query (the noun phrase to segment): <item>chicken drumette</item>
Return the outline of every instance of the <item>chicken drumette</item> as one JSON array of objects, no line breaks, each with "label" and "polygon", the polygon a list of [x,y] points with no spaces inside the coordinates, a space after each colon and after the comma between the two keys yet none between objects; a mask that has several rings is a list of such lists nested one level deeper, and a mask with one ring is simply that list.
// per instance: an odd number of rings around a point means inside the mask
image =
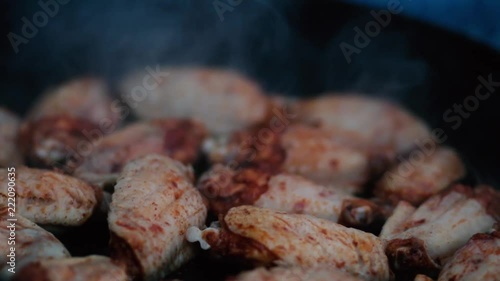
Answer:
[{"label": "chicken drumette", "polygon": [[195,225],[200,226],[204,224],[206,216],[206,209],[201,196],[192,184],[193,177],[192,169],[173,159],[158,155],[147,155],[131,162],[125,166],[115,187],[108,217],[108,222],[111,235],[111,256],[117,263],[126,266],[128,274],[142,280],[155,280],[162,277],[176,269],[192,257],[194,253],[192,245],[187,242],[184,237],[188,227]]}]

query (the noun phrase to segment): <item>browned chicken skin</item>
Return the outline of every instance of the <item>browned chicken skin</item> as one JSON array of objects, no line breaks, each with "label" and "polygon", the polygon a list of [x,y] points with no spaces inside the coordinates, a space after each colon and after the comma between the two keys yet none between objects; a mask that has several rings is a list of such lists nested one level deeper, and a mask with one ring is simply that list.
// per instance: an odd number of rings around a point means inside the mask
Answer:
[{"label": "browned chicken skin", "polygon": [[292,213],[300,213],[312,215],[355,228],[368,228],[374,224],[381,224],[385,220],[386,212],[381,206],[367,200],[358,198],[346,193],[340,189],[328,188],[297,175],[282,173],[272,176],[268,173],[252,168],[245,168],[238,170],[233,170],[226,166],[216,165],[200,177],[198,188],[208,201],[210,209],[216,214],[225,214],[230,208],[243,205],[251,205]]},{"label": "browned chicken skin", "polygon": [[[334,186],[341,187],[349,193],[362,192],[362,185],[369,179],[370,173],[367,155],[362,152],[332,140],[323,130],[298,124],[287,126],[282,132],[271,132],[267,127],[259,127],[235,132],[225,139],[211,138],[205,143],[204,149],[212,163],[223,163],[234,169],[250,167],[274,174],[281,172],[286,172],[303,176],[325,186]],[[268,132],[261,138],[263,132]]]},{"label": "browned chicken skin", "polygon": [[194,121],[181,119],[160,119],[134,123],[105,137],[98,143],[93,148],[87,157],[82,162],[75,171],[74,175],[97,185],[102,185],[108,182],[114,182],[119,173],[128,162],[138,157],[153,153],[171,157],[186,164],[191,164],[195,162],[199,156],[199,152],[201,148],[201,144],[206,135],[206,129],[199,123]]},{"label": "browned chicken skin", "polygon": [[96,141],[112,131],[118,126],[121,117],[118,112],[113,106],[106,85],[101,80],[90,78],[80,78],[61,85],[46,92],[30,111],[26,120],[22,125],[19,136],[20,148],[28,163],[39,167],[58,168],[70,174],[77,165],[73,163],[79,160],[88,153]]},{"label": "browned chicken skin", "polygon": [[286,266],[301,266],[305,267],[328,266],[347,272],[366,280],[387,280],[390,276],[387,259],[383,251],[382,241],[373,235],[353,228],[348,228],[332,222],[306,215],[291,214],[250,206],[241,206],[230,209],[220,222],[220,226],[215,225],[202,231],[194,226],[187,231],[187,239],[192,242],[199,241],[201,247],[223,256],[238,257],[247,259],[263,265],[276,264]]}]

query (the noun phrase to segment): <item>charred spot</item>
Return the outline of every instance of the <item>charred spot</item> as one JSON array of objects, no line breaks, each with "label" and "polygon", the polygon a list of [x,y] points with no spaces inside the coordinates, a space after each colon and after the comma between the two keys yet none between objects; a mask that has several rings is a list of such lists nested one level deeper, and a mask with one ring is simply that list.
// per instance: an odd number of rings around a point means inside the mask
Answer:
[{"label": "charred spot", "polygon": [[198,188],[200,189],[202,193],[209,201],[209,209],[217,214],[225,214],[230,208],[243,205],[252,205],[264,193],[268,190],[268,182],[270,178],[270,175],[255,169],[243,169],[232,174],[228,181],[220,182],[220,178],[216,175],[210,175],[210,179],[202,181]]},{"label": "charred spot", "polygon": [[[271,174],[275,174],[281,171],[281,167],[285,160],[286,156],[286,151],[281,142],[281,133],[276,133],[261,125],[246,130],[233,133],[229,142],[238,146],[238,152],[235,158],[239,168],[254,168]],[[269,130],[270,133],[269,138],[263,139],[261,137],[263,130]]]},{"label": "charred spot", "polygon": [[429,257],[423,241],[417,238],[411,238],[409,239],[395,239],[388,242],[385,252],[389,260],[389,264],[391,268],[395,273],[398,278],[406,279],[410,277],[411,281],[417,274],[425,274],[433,278],[437,277],[440,267],[436,262]]},{"label": "charred spot", "polygon": [[203,141],[207,135],[207,132],[203,125],[194,121],[186,119],[161,119],[157,120],[153,120],[152,124],[161,128],[164,132],[163,146],[165,150],[169,155],[171,157],[185,164],[192,163],[196,161]]}]

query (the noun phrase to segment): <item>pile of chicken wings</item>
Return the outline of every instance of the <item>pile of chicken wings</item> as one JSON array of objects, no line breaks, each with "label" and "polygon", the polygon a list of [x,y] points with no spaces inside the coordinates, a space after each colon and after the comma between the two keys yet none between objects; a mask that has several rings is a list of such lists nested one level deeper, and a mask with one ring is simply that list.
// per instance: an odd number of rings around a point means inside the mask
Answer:
[{"label": "pile of chicken wings", "polygon": [[[442,130],[429,128],[423,121],[390,101],[351,93],[327,93],[311,99],[295,99],[269,94],[248,78],[229,70],[196,68],[164,68],[163,76],[144,87],[149,74],[139,71],[127,77],[114,89],[98,78],[79,78],[46,90],[23,119],[0,107],[0,217],[3,225],[9,217],[7,188],[11,170],[15,167],[16,274],[7,271],[9,229],[0,227],[0,278],[20,281],[91,280],[95,281],[172,280],[172,273],[199,255],[218,261],[244,264],[248,270],[226,276],[226,280],[241,281],[308,280],[500,280],[500,192],[491,186],[462,184],[467,171],[457,151],[443,145]],[[58,233],[100,221],[107,221],[108,229],[88,234],[94,236],[109,235],[108,255],[73,256],[58,238]]]}]

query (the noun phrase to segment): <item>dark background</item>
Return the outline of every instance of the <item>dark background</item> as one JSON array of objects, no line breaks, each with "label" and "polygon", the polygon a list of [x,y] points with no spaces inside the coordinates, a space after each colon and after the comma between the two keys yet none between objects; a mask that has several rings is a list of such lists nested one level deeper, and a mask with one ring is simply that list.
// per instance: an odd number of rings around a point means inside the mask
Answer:
[{"label": "dark background", "polygon": [[447,143],[457,148],[471,168],[471,178],[479,182],[495,184],[500,180],[498,123],[500,119],[500,87],[488,100],[481,102],[478,109],[455,131],[443,119],[443,112],[473,93],[478,83],[477,76],[493,74],[493,80],[500,81],[500,58],[498,52],[455,34],[416,21],[394,16],[391,22],[360,54],[352,56],[352,63],[347,63],[339,46],[342,41],[352,44],[356,26],[364,29],[365,24],[373,19],[368,9],[328,0],[309,1],[305,0],[274,1],[268,0],[244,1],[230,12],[224,13],[224,22],[219,19],[212,1],[193,0],[175,1],[88,0],[84,1],[73,0],[59,7],[59,12],[26,44],[21,44],[16,55],[6,36],[10,31],[21,35],[22,17],[32,18],[33,14],[41,9],[36,1],[2,1],[0,72],[1,82],[0,103],[23,115],[43,89],[81,75],[103,76],[113,84],[129,71],[149,65],[210,65],[237,69],[260,83],[268,92],[297,96],[312,96],[327,91],[351,91],[386,97],[400,103],[435,127],[443,128],[449,137]]}]

